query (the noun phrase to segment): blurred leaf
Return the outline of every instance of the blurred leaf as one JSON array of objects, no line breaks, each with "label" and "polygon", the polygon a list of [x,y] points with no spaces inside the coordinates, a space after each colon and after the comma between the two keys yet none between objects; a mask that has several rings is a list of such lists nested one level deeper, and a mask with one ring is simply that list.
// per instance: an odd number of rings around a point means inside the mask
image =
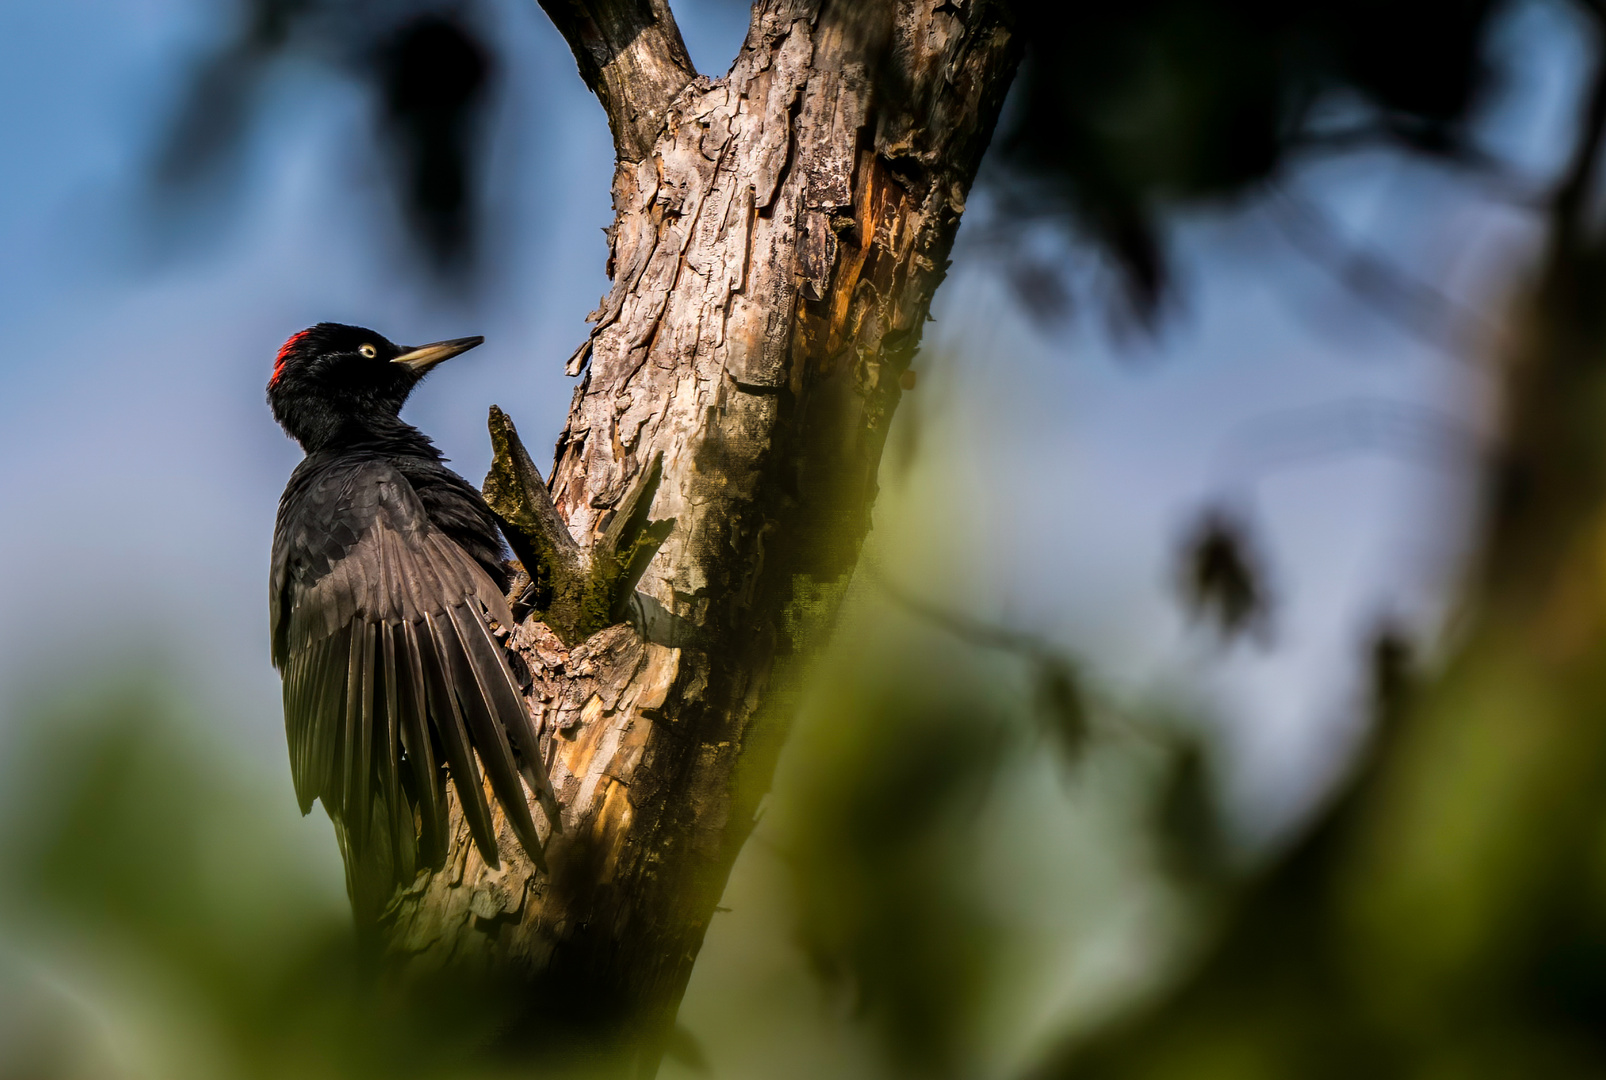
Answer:
[{"label": "blurred leaf", "polygon": [[205,180],[220,180],[238,156],[251,125],[259,87],[268,67],[295,43],[304,24],[328,0],[243,0],[238,6],[241,22],[236,36],[199,64],[191,85],[178,106],[158,161],[157,180],[192,196],[194,186]]},{"label": "blurred leaf", "polygon": [[710,1075],[712,1070],[703,1047],[695,1035],[683,1025],[675,1024],[671,1031],[665,1049],[666,1056],[696,1073]]},{"label": "blurred leaf", "polygon": [[1253,632],[1263,637],[1269,632],[1269,602],[1261,570],[1247,530],[1242,521],[1216,508],[1204,514],[1183,546],[1182,594],[1187,610],[1196,617],[1213,621],[1224,636],[1231,637]]}]

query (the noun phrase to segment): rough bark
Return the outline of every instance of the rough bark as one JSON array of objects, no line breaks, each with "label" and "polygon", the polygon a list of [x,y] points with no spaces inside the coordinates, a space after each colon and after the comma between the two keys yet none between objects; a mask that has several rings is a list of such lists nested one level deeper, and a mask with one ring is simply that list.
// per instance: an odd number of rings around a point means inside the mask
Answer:
[{"label": "rough bark", "polygon": [[[882,446],[979,162],[1018,58],[1003,0],[891,0],[883,4],[760,0],[729,76],[694,77],[666,6],[621,0],[594,4],[545,2],[610,116],[618,153],[607,269],[613,282],[568,370],[583,375],[557,448],[548,507],[526,506],[527,549],[564,549],[570,575],[589,575],[619,621],[570,644],[534,613],[510,635],[532,671],[531,703],[547,741],[550,775],[563,807],[563,831],[546,842],[550,876],[534,870],[507,835],[500,870],[483,863],[459,818],[446,870],[422,875],[392,903],[384,928],[392,954],[428,967],[478,956],[525,973],[546,1017],[636,1026],[648,1062],[681,994],[728,874],[771,775],[788,708],[778,672],[835,604],[868,528]],[[519,466],[508,450],[491,477],[505,518],[518,517]],[[573,541],[538,534],[559,518]]]}]

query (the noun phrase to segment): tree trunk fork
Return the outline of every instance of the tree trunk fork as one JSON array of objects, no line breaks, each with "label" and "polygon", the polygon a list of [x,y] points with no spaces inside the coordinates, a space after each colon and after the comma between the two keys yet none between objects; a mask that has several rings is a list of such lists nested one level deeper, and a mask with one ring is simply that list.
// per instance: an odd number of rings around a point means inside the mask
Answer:
[{"label": "tree trunk fork", "polygon": [[869,526],[881,449],[980,161],[1019,57],[1005,0],[759,0],[731,73],[717,80],[697,75],[664,0],[542,0],[608,115],[617,154],[607,268],[613,282],[568,370],[581,377],[544,491],[520,496],[511,423],[498,440],[500,515],[525,521],[534,548],[563,552],[564,573],[592,578],[590,618],[533,612],[509,636],[532,672],[530,702],[547,742],[549,775],[563,808],[563,832],[547,838],[548,875],[506,842],[500,869],[483,863],[457,810],[446,868],[421,875],[391,903],[381,931],[392,959],[427,969],[470,961],[518,973],[538,1014],[564,1030],[598,1029],[630,1043],[637,1070],[652,1074],[718,899],[771,778],[793,698],[785,664],[834,610]]}]

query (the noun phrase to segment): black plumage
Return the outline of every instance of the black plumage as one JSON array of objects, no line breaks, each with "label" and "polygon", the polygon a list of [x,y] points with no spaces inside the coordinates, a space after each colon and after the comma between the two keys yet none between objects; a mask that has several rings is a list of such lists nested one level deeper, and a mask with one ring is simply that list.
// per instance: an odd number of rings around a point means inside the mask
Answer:
[{"label": "black plumage", "polygon": [[321,323],[291,338],[281,350],[267,392],[275,416],[306,452],[281,497],[272,552],[270,608],[273,662],[282,674],[287,734],[295,789],[303,814],[319,799],[335,823],[350,874],[407,881],[421,863],[440,866],[447,849],[447,771],[474,840],[488,863],[498,865],[497,842],[480,768],[519,842],[539,865],[543,854],[525,788],[534,792],[555,828],[559,814],[542,763],[538,738],[495,628],[514,626],[505,599],[504,546],[495,520],[477,490],[448,468],[432,441],[397,416],[404,401],[429,367],[480,342],[476,337],[405,350],[366,328]]}]

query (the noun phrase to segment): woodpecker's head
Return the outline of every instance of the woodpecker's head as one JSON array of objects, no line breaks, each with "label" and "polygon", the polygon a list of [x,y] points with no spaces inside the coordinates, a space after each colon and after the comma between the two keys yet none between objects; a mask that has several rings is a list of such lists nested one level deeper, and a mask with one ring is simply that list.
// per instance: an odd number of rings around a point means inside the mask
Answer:
[{"label": "woodpecker's head", "polygon": [[482,336],[453,339],[411,348],[397,345],[371,330],[337,323],[322,323],[290,337],[279,350],[266,393],[276,421],[310,453],[344,437],[357,438],[395,419],[413,388],[434,365],[482,343]]}]

